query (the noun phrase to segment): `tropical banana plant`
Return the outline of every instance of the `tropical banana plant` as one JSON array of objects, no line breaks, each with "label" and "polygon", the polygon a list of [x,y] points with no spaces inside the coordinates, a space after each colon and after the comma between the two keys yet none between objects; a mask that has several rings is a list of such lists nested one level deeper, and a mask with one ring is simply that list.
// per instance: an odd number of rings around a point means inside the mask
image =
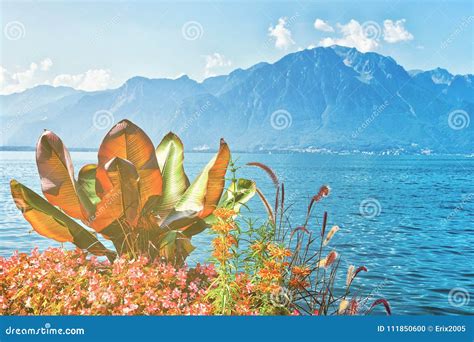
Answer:
[{"label": "tropical banana plant", "polygon": [[[225,192],[225,176],[231,157],[230,151],[225,141],[221,139],[218,151],[191,184],[183,168],[184,148],[179,137],[170,132],[165,136],[156,149],[144,131],[126,119],[116,124],[103,139],[98,152],[98,163],[85,165],[79,171],[76,179],[70,154],[60,138],[48,129],[40,136],[36,149],[36,161],[41,181],[41,186],[45,199],[16,180],[11,180],[11,192],[16,205],[37,233],[60,242],[69,242],[95,255],[106,256],[112,261],[117,255],[128,254],[133,258],[142,253],[152,259],[161,258],[176,264],[182,263],[193,249],[191,238],[204,230],[214,221],[213,212],[218,206],[232,209],[236,211],[256,193],[255,182],[244,179],[233,179]],[[116,252],[106,248],[98,238],[98,234],[113,242]],[[91,227],[92,231],[82,226]]]}]

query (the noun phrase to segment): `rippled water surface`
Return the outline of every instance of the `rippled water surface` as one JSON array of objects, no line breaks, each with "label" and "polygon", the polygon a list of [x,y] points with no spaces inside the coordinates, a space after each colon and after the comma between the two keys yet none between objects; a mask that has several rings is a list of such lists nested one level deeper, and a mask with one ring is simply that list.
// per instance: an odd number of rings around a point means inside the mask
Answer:
[{"label": "rippled water surface", "polygon": [[[340,275],[345,279],[345,270],[349,264],[368,266],[369,272],[358,279],[362,294],[388,298],[395,314],[474,314],[474,184],[473,179],[474,159],[465,157],[421,156],[337,156],[302,154],[285,155],[241,154],[237,162],[240,166],[249,161],[261,161],[271,166],[285,183],[287,202],[292,204],[291,222],[295,226],[300,225],[309,199],[323,183],[331,186],[331,195],[316,207],[319,216],[326,209],[329,214],[329,223],[338,225],[342,228],[333,239],[332,245],[342,256]],[[33,152],[0,152],[0,200],[2,213],[0,219],[0,255],[9,256],[16,250],[26,252],[37,246],[41,249],[59,245],[34,233],[18,211],[10,197],[8,180],[14,178],[39,192],[39,182]],[[270,197],[274,195],[272,185],[260,169],[242,168],[239,175],[255,179],[260,188]],[[191,153],[186,156],[186,169],[191,178],[196,175],[200,168],[211,158],[210,154]],[[193,241],[197,248],[190,258],[190,262],[205,261],[209,244],[209,235],[203,234]],[[91,152],[73,152],[72,156],[77,170],[84,164],[96,161],[96,154]],[[260,204],[255,198],[251,203],[252,215],[265,217]],[[449,296],[450,290],[457,291],[458,296]],[[470,301],[466,300],[466,295],[470,295]],[[314,224],[313,229],[320,229]]]}]

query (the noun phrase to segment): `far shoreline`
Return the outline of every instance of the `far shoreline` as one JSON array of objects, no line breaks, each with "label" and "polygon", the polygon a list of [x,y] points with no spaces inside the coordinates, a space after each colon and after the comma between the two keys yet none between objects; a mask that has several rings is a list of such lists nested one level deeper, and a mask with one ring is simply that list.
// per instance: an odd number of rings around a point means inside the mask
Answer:
[{"label": "far shoreline", "polygon": [[[409,151],[397,149],[390,149],[374,151],[350,150],[332,150],[324,148],[318,148],[308,147],[310,148],[296,149],[268,149],[270,150],[264,149],[252,151],[240,150],[234,150],[234,153],[243,154],[271,155],[274,154],[280,155],[281,154],[286,155],[291,154],[326,155],[349,156],[355,156],[359,155],[368,156],[376,156],[380,157],[389,156],[426,156],[455,157],[474,158],[474,152],[468,153],[438,153],[430,150],[414,151]],[[0,152],[35,152],[36,148],[32,146],[0,146]],[[97,148],[77,148],[68,148],[70,152],[98,152]],[[190,150],[185,150],[186,153],[214,153],[217,151],[213,149],[206,149],[202,150],[198,149],[192,149]]]}]

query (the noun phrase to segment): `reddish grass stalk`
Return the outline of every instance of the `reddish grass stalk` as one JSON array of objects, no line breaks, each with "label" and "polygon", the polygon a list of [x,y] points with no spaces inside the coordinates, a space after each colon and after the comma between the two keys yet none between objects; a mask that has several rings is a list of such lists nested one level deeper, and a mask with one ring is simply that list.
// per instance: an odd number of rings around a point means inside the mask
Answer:
[{"label": "reddish grass stalk", "polygon": [[275,188],[279,189],[278,188],[279,186],[279,182],[278,178],[272,169],[266,165],[262,163],[258,162],[250,162],[246,164],[249,166],[254,166],[260,168],[266,172],[271,179],[274,184]]},{"label": "reddish grass stalk", "polygon": [[323,217],[322,227],[321,232],[321,238],[323,238],[324,237],[327,223],[327,219],[328,215],[326,211],[325,210]]},{"label": "reddish grass stalk", "polygon": [[356,271],[355,271],[353,276],[352,279],[354,279],[357,275],[358,273],[362,271],[367,272],[368,270],[365,266],[361,266],[359,267],[358,267]]},{"label": "reddish grass stalk", "polygon": [[382,304],[384,307],[387,314],[387,315],[391,315],[391,309],[389,304],[387,300],[382,298],[374,301],[371,306],[367,313],[370,313],[373,309],[376,306]]}]

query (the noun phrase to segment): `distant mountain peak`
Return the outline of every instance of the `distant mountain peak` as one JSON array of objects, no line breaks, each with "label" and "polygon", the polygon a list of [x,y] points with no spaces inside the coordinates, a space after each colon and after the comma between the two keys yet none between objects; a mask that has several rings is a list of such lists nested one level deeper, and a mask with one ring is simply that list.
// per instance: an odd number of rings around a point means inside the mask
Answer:
[{"label": "distant mountain peak", "polygon": [[[104,132],[94,126],[94,116],[106,110],[111,113],[110,125],[123,119],[129,119],[145,129],[152,139],[156,140],[171,131],[179,135],[188,150],[201,150],[216,145],[218,137],[224,136],[234,150],[247,151],[289,150],[294,151],[341,151],[345,150],[378,151],[393,149],[418,152],[427,149],[437,152],[472,153],[474,144],[473,124],[459,128],[448,122],[449,113],[472,113],[474,109],[473,75],[454,75],[441,68],[425,71],[407,71],[392,58],[373,52],[363,53],[354,48],[331,46],[303,50],[289,54],[272,63],[258,63],[246,69],[237,69],[226,75],[213,77],[197,82],[185,75],[175,79],[161,78],[132,77],[119,88],[90,93],[67,89],[36,87],[19,94],[0,97],[1,119],[12,120],[0,138],[0,145],[16,146],[33,145],[43,127],[49,127],[72,142],[71,147],[91,147],[99,145]],[[16,113],[22,113],[21,120],[17,119]]]}]

